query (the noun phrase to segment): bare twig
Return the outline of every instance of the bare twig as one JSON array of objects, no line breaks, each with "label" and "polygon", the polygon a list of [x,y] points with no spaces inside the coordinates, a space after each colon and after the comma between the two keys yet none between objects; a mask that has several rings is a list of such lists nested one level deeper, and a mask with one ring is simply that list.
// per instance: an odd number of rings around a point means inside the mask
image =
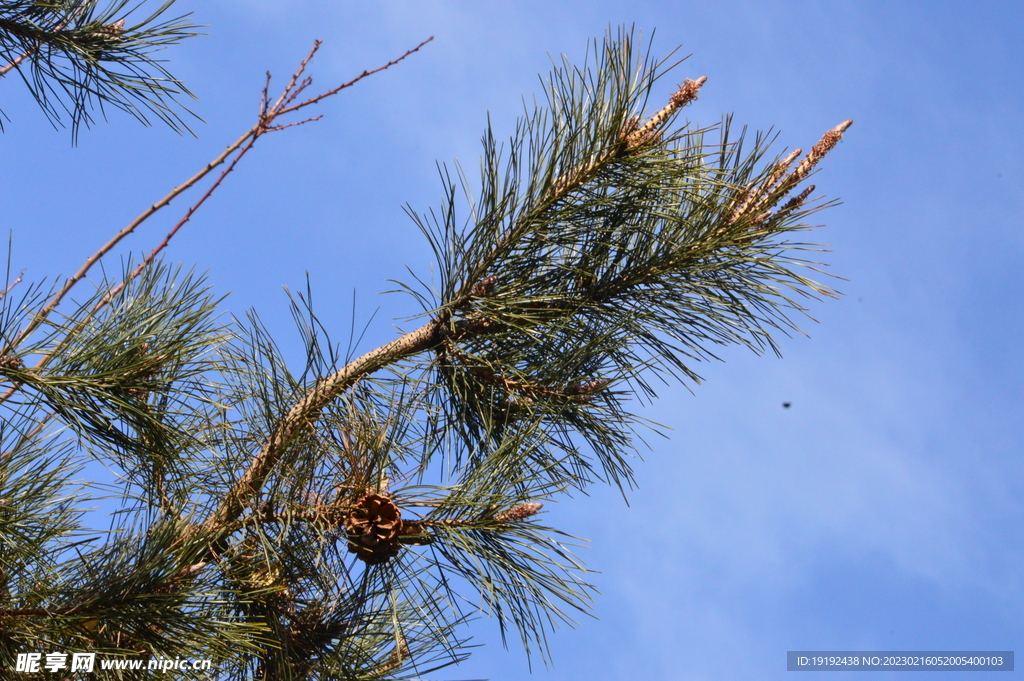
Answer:
[{"label": "bare twig", "polygon": [[90,317],[95,314],[120,292],[125,287],[127,283],[139,276],[144,268],[148,266],[162,250],[168,246],[171,240],[181,228],[213,193],[223,181],[234,169],[242,158],[254,145],[257,137],[253,136],[249,141],[247,145],[241,149],[232,161],[203,195],[186,213],[165,237],[163,241],[147,255],[143,261],[130,273],[126,279],[109,290],[100,301],[98,301],[90,312]]},{"label": "bare twig", "polygon": [[253,136],[255,128],[248,131],[210,163],[188,180],[148,208],[105,244],[98,251],[88,258],[76,273],[67,279],[61,289],[21,332],[11,341],[5,351],[22,343],[39,327],[77,283],[86,276],[91,267],[140,225],[158,211],[166,206],[175,198],[190,188],[223,162]]},{"label": "bare twig", "polygon": [[[273,105],[269,105],[268,93],[270,81],[269,71],[262,93],[258,122],[191,178],[151,206],[88,258],[79,270],[65,282],[61,289],[33,319],[4,349],[5,353],[22,343],[42,324],[75,285],[85,277],[91,267],[146,220],[227,160],[233,154],[238,153],[209,189],[186,213],[165,238],[123,282],[112,288],[93,308],[87,316],[64,338],[65,343],[84,326],[90,318],[106,305],[121,291],[126,283],[136,278],[169,243],[171,239],[215,190],[262,135],[317,120],[319,116],[291,123],[274,125],[279,117],[320,101],[354,85],[365,78],[389,68],[416,52],[434,38],[430,37],[399,57],[377,68],[364,71],[354,78],[326,92],[298,104],[291,104],[299,94],[312,83],[311,77],[299,80],[323,41],[317,40]],[[13,387],[0,397],[1,404],[15,392]],[[42,358],[35,368],[44,366],[53,352]]]},{"label": "bare twig", "polygon": [[4,290],[0,292],[0,300],[1,300],[22,281],[25,270],[22,270],[19,274],[17,278]]},{"label": "bare twig", "polygon": [[26,58],[38,49],[39,45],[36,45],[35,47],[23,53],[7,64],[0,68],[0,78],[4,77],[9,72],[16,67]]},{"label": "bare twig", "polygon": [[[276,115],[284,115],[316,103],[354,85],[365,78],[390,68],[416,52],[433,40],[433,36],[422,42],[399,57],[378,68],[365,71],[351,80],[331,90],[293,106],[287,106],[291,100],[280,100],[286,107],[277,111]],[[303,70],[312,57],[319,45],[319,41],[302,65]],[[308,83],[303,83],[300,88],[304,89]],[[295,79],[290,83],[289,88],[293,86]]]},{"label": "bare twig", "polygon": [[[299,104],[287,107],[288,99],[297,81],[322,43],[318,39],[275,104],[268,108],[266,104],[265,89],[263,104],[258,122],[199,172],[146,210],[85,261],[82,267],[69,279],[55,296],[17,336],[10,345],[15,346],[24,341],[60,303],[74,285],[82,279],[96,262],[152,215],[169,204],[172,200],[193,186],[249,141],[253,141],[265,133],[292,125],[274,127],[273,122],[279,117],[320,101],[358,83],[362,79],[391,67],[416,52],[433,39],[432,36],[397,58],[376,69],[366,71],[333,89]],[[298,93],[313,81],[306,78],[294,94]],[[246,151],[253,145],[249,144]]]}]

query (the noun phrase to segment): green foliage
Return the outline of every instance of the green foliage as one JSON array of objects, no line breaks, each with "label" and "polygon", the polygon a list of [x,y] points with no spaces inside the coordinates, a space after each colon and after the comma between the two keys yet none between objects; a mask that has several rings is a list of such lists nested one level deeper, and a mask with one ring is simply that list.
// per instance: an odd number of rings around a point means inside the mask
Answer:
[{"label": "green foliage", "polygon": [[[629,33],[594,46],[594,63],[585,71],[565,63],[547,80],[547,104],[519,122],[515,135],[502,147],[487,129],[479,186],[474,192],[460,167],[457,181],[443,171],[446,202],[439,211],[411,215],[428,237],[438,260],[438,293],[418,292],[430,315],[447,315],[453,322],[487,324],[487,332],[449,337],[428,363],[434,373],[427,380],[441,433],[460,433],[465,443],[454,458],[479,457],[511,430],[532,430],[540,446],[520,449],[524,467],[551,471],[554,477],[581,488],[593,478],[629,485],[633,417],[624,408],[624,399],[635,393],[653,397],[652,376],[698,381],[693,362],[713,357],[715,346],[740,343],[756,351],[775,347],[769,332],[795,328],[785,313],[804,310],[787,292],[830,295],[830,290],[794,272],[795,253],[807,247],[784,240],[790,232],[800,229],[807,210],[788,212],[766,228],[752,229],[749,218],[729,222],[739,190],[766,182],[776,165],[762,163],[767,145],[759,138],[750,152],[731,139],[728,119],[720,128],[720,140],[708,144],[705,131],[682,126],[624,153],[623,132],[638,115],[665,63],[636,63]],[[460,190],[468,197],[468,217],[461,223],[457,216]]]},{"label": "green foliage", "polygon": [[175,0],[166,0],[148,14],[141,13],[143,2],[133,4],[125,0],[2,0],[0,9],[0,77],[14,67],[51,123],[62,125],[70,121],[73,138],[77,138],[80,125],[91,125],[96,109],[104,116],[108,105],[126,112],[148,125],[152,116],[179,131],[188,130],[179,112],[190,113],[179,104],[179,96],[192,96],[186,88],[169,73],[155,53],[196,34],[186,17],[165,18]]},{"label": "green foliage", "polygon": [[[155,263],[99,285],[89,300],[46,317],[39,288],[0,299],[0,373],[10,390],[0,399],[6,420],[0,433],[0,665],[9,665],[15,652],[51,644],[117,655],[215,658],[222,679],[363,679],[420,676],[468,655],[462,625],[479,614],[495,617],[503,634],[514,629],[527,650],[547,658],[546,635],[588,608],[593,594],[569,536],[538,521],[540,505],[601,481],[629,489],[640,419],[632,404],[653,397],[655,380],[699,381],[694,365],[727,344],[776,350],[771,334],[796,329],[789,315],[804,312],[797,297],[833,294],[795,270],[811,246],[789,240],[818,206],[805,205],[809,190],[779,205],[837,140],[848,123],[828,134],[794,171],[788,169],[795,156],[768,159],[764,137],[747,148],[724,121],[717,137],[675,119],[704,81],[686,81],[664,109],[640,123],[657,80],[677,64],[645,57],[628,30],[595,42],[586,65],[558,64],[546,82],[546,105],[531,106],[506,144],[487,128],[479,183],[442,169],[444,201],[438,210],[410,213],[436,255],[437,288],[418,281],[399,285],[423,304],[424,326],[358,358],[342,352],[316,316],[309,289],[290,301],[307,357],[294,371],[255,312],[242,320],[218,321],[216,301],[196,275]],[[101,463],[118,478],[103,490],[119,505],[108,532],[83,526],[87,497],[102,487],[72,482],[72,472]],[[47,318],[34,334],[22,333],[39,315]]]}]

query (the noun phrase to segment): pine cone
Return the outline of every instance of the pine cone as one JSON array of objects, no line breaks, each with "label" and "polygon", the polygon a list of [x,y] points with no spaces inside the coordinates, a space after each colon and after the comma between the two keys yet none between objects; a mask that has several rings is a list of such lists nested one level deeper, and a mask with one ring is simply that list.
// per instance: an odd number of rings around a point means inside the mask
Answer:
[{"label": "pine cone", "polygon": [[402,525],[400,509],[388,498],[377,494],[368,494],[358,501],[345,520],[344,526],[349,542],[349,551],[356,554],[362,560],[370,565],[380,564],[397,555],[400,549],[398,538]]}]

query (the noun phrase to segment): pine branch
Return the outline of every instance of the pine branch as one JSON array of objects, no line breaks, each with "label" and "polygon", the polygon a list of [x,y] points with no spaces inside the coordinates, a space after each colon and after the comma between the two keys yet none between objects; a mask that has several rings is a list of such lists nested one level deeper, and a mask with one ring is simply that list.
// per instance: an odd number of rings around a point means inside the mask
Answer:
[{"label": "pine branch", "polygon": [[[629,182],[633,176],[648,182],[660,182],[669,200],[675,201],[691,177],[711,177],[709,188],[716,197],[733,192],[737,184],[722,181],[696,163],[707,154],[698,146],[677,156],[665,153],[666,145],[679,137],[662,138],[661,131],[679,109],[693,99],[705,79],[685,82],[666,106],[641,126],[617,111],[609,118],[626,121],[611,135],[593,137],[596,147],[581,149],[573,169],[533,185],[539,198],[516,216],[509,229],[497,229],[498,221],[478,216],[477,231],[485,224],[493,226],[460,252],[468,258],[472,252],[482,253],[476,260],[463,260],[467,275],[426,325],[354,360],[320,380],[280,418],[241,477],[203,525],[208,535],[222,537],[214,546],[222,548],[244,512],[291,450],[293,440],[319,419],[323,410],[349,388],[381,369],[432,350],[442,356],[449,354],[465,365],[469,360],[458,346],[507,338],[522,345],[521,354],[532,344],[539,328],[549,327],[540,337],[562,338],[549,330],[552,323],[571,325],[600,310],[613,324],[628,296],[646,296],[645,288],[660,290],[709,257],[738,242],[732,235],[722,236],[720,206],[701,207],[702,211],[714,210],[716,224],[699,244],[695,234],[681,244],[657,230],[637,233],[659,249],[662,238],[668,251],[656,251],[656,260],[643,261],[643,249],[634,248],[640,269],[619,268],[621,274],[604,276],[585,296],[545,290],[539,298],[504,299],[491,293],[504,282],[514,282],[518,287],[555,284],[556,290],[566,285],[537,274],[508,270],[501,260],[525,258],[524,242],[574,213],[606,209],[592,186],[603,187],[605,182]],[[566,398],[587,404],[611,382],[605,378],[562,382],[562,389],[542,380],[518,379],[511,373],[468,367],[484,383],[498,386],[508,393],[528,393],[542,402]],[[676,349],[630,323],[617,332],[641,339],[668,361],[690,373],[675,355]],[[592,441],[602,449],[607,465],[617,469],[621,437],[611,431]],[[648,211],[660,220],[664,210],[640,204],[638,219],[643,220]],[[806,174],[805,163],[781,184],[789,187]],[[632,377],[651,363],[643,361],[639,364],[617,369]],[[662,313],[664,303],[642,314],[645,322]],[[535,350],[538,357],[550,357],[558,352],[547,346]],[[617,227],[609,227],[604,238],[618,238]],[[581,238],[577,232],[568,232],[564,244]],[[541,410],[538,418],[566,418]],[[632,189],[626,184],[621,201],[629,201]],[[620,101],[635,101],[638,94],[629,91]],[[656,169],[670,168],[667,179],[660,179]],[[591,218],[583,217],[579,223],[593,231]],[[604,244],[600,237],[588,242],[590,249]],[[505,357],[496,361],[510,367],[516,361]],[[594,421],[586,421],[587,427],[600,430]],[[595,331],[578,329],[586,338]],[[571,112],[585,121],[586,112]],[[454,394],[448,398],[458,403],[462,397]],[[773,186],[779,179],[770,177],[766,181]],[[725,338],[739,338],[733,330]],[[657,328],[669,329],[665,320]],[[478,246],[489,243],[486,253]],[[735,314],[748,315],[741,307]]]},{"label": "pine branch", "polygon": [[[568,173],[558,176],[546,189],[544,199],[535,206],[532,212],[525,215],[519,220],[519,229],[511,231],[499,239],[491,252],[482,258],[475,269],[479,272],[489,272],[497,260],[509,246],[514,246],[526,232],[545,222],[545,215],[562,201],[570,197],[572,192],[590,181],[609,165],[642,150],[645,146],[656,142],[661,134],[661,130],[679,110],[695,100],[700,89],[707,80],[706,75],[694,80],[686,80],[670,98],[669,103],[646,121],[642,126],[636,127],[638,117],[629,118],[615,141],[596,153],[594,159],[580,163]],[[452,304],[459,305],[467,293],[461,290],[452,297]],[[470,292],[478,282],[467,283]],[[479,281],[486,281],[486,276]]]},{"label": "pine branch", "polygon": [[127,112],[145,124],[149,123],[148,115],[152,115],[178,131],[188,130],[178,110],[189,112],[177,102],[180,96],[193,96],[152,54],[196,34],[184,16],[169,20],[162,18],[175,0],[166,0],[150,15],[133,24],[125,24],[139,7],[129,7],[129,0],[111,0],[102,11],[99,0],[8,0],[0,3],[0,61],[8,63],[0,70],[0,77],[17,68],[31,94],[54,125],[62,125],[66,115],[70,120],[73,140],[77,139],[80,125],[93,123],[92,111],[98,109],[105,115],[104,108],[109,105]]},{"label": "pine branch", "polygon": [[[743,200],[730,215],[729,222],[734,223],[744,218],[752,218],[755,225],[766,220],[772,207],[787,195],[789,191],[809,176],[814,168],[840,141],[844,132],[853,124],[853,120],[846,120],[825,134],[795,169],[787,175],[786,171],[800,153],[801,149],[796,149],[778,163],[770,176],[755,189],[748,189],[743,194]],[[791,211],[802,204],[808,197],[812,191],[806,191],[791,201],[781,211]]]},{"label": "pine branch", "polygon": [[241,515],[249,501],[253,499],[276,466],[293,438],[306,424],[315,420],[323,408],[345,390],[367,375],[404,357],[422,352],[436,346],[443,336],[444,323],[438,319],[350,362],[346,366],[322,380],[304,397],[289,410],[240,478],[215,511],[204,523],[206,530],[212,535],[218,534],[225,539],[233,530],[233,524]]}]

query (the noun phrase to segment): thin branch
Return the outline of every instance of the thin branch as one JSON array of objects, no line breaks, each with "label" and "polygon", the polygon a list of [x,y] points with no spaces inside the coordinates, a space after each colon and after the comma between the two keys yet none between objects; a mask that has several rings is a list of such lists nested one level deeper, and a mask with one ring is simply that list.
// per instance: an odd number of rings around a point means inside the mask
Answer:
[{"label": "thin branch", "polygon": [[[198,201],[187,211],[185,215],[166,236],[164,240],[131,272],[125,280],[110,289],[104,296],[62,341],[58,347],[42,357],[34,368],[38,370],[44,367],[59,348],[77,333],[131,281],[138,277],[142,272],[169,243],[182,226],[190,220],[192,216],[198,209],[213,193],[222,182],[233,170],[241,159],[254,145],[257,137],[253,136],[248,143],[238,154]],[[0,405],[11,397],[16,391],[17,387],[10,387],[0,398]],[[21,281],[20,276],[8,290]],[[7,290],[0,294],[0,300],[6,294]]]},{"label": "thin branch", "polygon": [[106,305],[131,281],[138,277],[141,273],[169,243],[179,230],[190,220],[192,216],[214,192],[228,175],[232,172],[242,158],[254,145],[257,137],[253,136],[245,147],[243,147],[228,166],[202,196],[186,213],[170,231],[159,245],[151,251],[141,263],[130,273],[126,279],[109,290],[101,300],[97,302],[90,312],[90,317],[96,313]]},{"label": "thin branch", "polygon": [[[323,41],[317,40],[273,106],[268,106],[269,72],[262,94],[259,121],[196,174],[146,210],[87,259],[80,269],[66,281],[58,293],[4,349],[5,354],[26,340],[45,320],[62,301],[74,286],[85,277],[91,267],[140,225],[223,163],[235,152],[239,153],[198,202],[192,206],[159,246],[129,275],[126,281],[113,288],[94,307],[90,313],[64,340],[68,339],[80,330],[88,319],[103,307],[130,281],[137,277],[178,231],[230,173],[244,154],[250,150],[258,138],[264,134],[318,120],[320,116],[293,123],[274,125],[274,121],[281,116],[318,102],[356,84],[364,78],[387,69],[419,50],[434,38],[430,37],[399,57],[373,70],[368,70],[329,91],[296,105],[286,106],[313,81],[309,78],[299,80]],[[14,393],[13,387],[0,397],[1,404]],[[52,352],[35,365],[37,369],[44,366]]]},{"label": "thin branch", "polygon": [[94,264],[145,221],[158,211],[166,206],[175,198],[190,188],[223,162],[255,134],[259,124],[257,124],[195,175],[148,208],[86,260],[80,269],[72,276],[68,278],[62,288],[22,331],[10,342],[5,352],[20,344],[40,326],[54,309],[59,305],[74,286],[83,279]]},{"label": "thin branch", "polygon": [[46,617],[67,616],[73,613],[74,611],[63,609],[29,608],[0,608],[0,617],[8,618]]},{"label": "thin branch", "polygon": [[[299,104],[282,109],[277,112],[277,115],[283,115],[316,103],[339,92],[344,89],[352,86],[365,78],[387,69],[397,64],[418,51],[423,47],[434,39],[433,35],[399,57],[376,69],[364,71],[359,75],[351,80],[329,91],[305,101]],[[311,52],[310,56],[303,64],[303,69],[313,53]]]},{"label": "thin branch", "polygon": [[373,350],[350,362],[338,371],[323,379],[288,411],[239,479],[225,497],[217,509],[203,524],[205,530],[221,540],[215,543],[222,543],[230,531],[230,525],[240,517],[246,505],[258,492],[280,459],[295,434],[318,415],[323,408],[342,391],[373,371],[403,358],[435,347],[443,340],[446,321],[439,317],[420,328]]},{"label": "thin branch", "polygon": [[10,284],[6,289],[0,292],[0,300],[1,300],[22,281],[25,270],[22,270],[19,274],[15,281]]},{"label": "thin branch", "polygon": [[4,77],[9,72],[20,64],[23,60],[31,55],[34,51],[38,49],[39,45],[26,51],[4,66],[0,70],[0,78]]}]

